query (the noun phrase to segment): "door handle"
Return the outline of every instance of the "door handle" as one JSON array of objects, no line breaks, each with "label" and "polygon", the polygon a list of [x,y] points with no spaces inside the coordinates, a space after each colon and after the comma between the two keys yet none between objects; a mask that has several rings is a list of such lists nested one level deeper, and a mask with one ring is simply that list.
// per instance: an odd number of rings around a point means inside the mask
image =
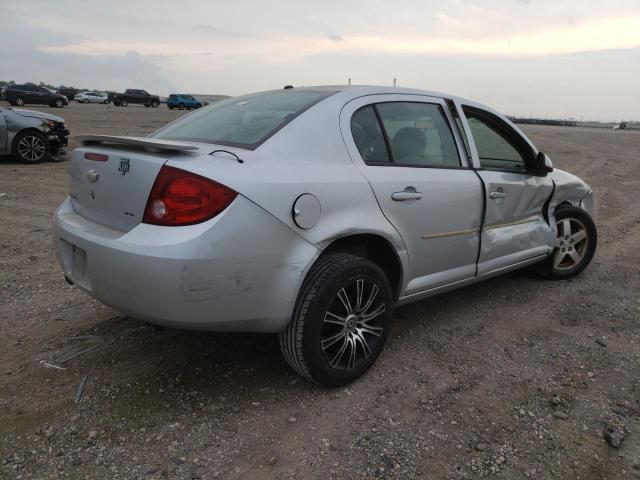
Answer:
[{"label": "door handle", "polygon": [[423,195],[421,192],[411,191],[403,191],[401,192],[396,192],[392,193],[391,198],[396,201],[400,201],[417,200],[421,199]]},{"label": "door handle", "polygon": [[507,194],[503,192],[497,191],[492,191],[494,192],[490,192],[489,197],[492,199],[497,199],[506,197]]}]

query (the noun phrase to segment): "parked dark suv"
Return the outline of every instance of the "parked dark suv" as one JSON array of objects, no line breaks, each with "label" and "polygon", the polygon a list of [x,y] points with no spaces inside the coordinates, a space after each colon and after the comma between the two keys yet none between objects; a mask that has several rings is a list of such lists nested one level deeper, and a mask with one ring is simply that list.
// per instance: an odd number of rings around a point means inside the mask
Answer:
[{"label": "parked dark suv", "polygon": [[23,106],[27,104],[38,104],[61,108],[69,103],[68,99],[63,95],[54,93],[47,89],[33,84],[26,84],[22,85],[12,85],[7,87],[5,93],[6,100],[13,106]]}]

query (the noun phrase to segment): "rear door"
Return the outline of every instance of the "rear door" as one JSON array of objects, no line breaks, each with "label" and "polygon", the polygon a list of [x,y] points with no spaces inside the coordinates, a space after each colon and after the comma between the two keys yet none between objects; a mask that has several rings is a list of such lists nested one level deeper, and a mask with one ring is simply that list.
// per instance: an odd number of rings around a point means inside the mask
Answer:
[{"label": "rear door", "polygon": [[481,247],[478,263],[478,275],[487,274],[549,254],[551,229],[545,217],[544,208],[553,190],[553,183],[547,175],[535,175],[527,171],[527,166],[536,154],[535,147],[507,122],[497,114],[474,106],[462,105],[465,127],[472,144],[472,161],[484,184],[486,209],[481,236]]},{"label": "rear door", "polygon": [[350,155],[370,184],[383,213],[404,239],[409,254],[409,270],[405,276],[405,294],[409,295],[471,278],[475,275],[483,201],[481,182],[468,164],[457,134],[451,127],[452,118],[443,100],[439,98],[415,95],[377,95],[357,99],[346,105],[341,114],[341,129]]}]

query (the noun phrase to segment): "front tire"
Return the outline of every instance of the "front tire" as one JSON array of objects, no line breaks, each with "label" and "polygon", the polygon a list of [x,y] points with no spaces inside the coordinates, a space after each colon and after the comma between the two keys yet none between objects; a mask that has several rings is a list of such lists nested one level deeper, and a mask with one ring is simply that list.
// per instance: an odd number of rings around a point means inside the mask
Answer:
[{"label": "front tire", "polygon": [[19,97],[17,97],[15,101],[15,105],[20,107],[25,105],[25,102],[23,98]]},{"label": "front tire", "polygon": [[157,108],[159,106],[159,102],[155,100],[154,99],[151,103],[151,107],[153,108]]},{"label": "front tire", "polygon": [[122,107],[127,107],[128,103],[128,101],[123,99],[121,101],[120,99],[119,105]]},{"label": "front tire", "polygon": [[394,302],[390,284],[384,272],[376,265],[366,259],[346,254],[331,254],[319,260],[312,268],[304,282],[298,297],[292,320],[280,336],[280,346],[286,361],[300,375],[329,387],[336,387],[352,382],[364,373],[376,360],[384,346],[391,324]]},{"label": "front tire", "polygon": [[88,101],[90,100],[87,99],[83,100],[83,102],[84,104],[88,104],[90,102]]},{"label": "front tire", "polygon": [[557,228],[557,237],[556,246],[550,256],[542,262],[533,266],[532,270],[543,277],[555,280],[568,279],[576,276],[584,270],[590,263],[595,253],[597,245],[597,231],[594,221],[588,213],[580,208],[567,205],[559,206],[555,213]]},{"label": "front tire", "polygon": [[49,159],[48,142],[45,136],[39,132],[31,131],[26,131],[18,134],[14,140],[13,145],[12,154],[17,161],[27,164],[36,164],[48,159]]},{"label": "front tire", "polygon": [[56,100],[55,100],[52,106],[56,108],[63,108],[64,106],[64,104],[62,100],[58,99]]}]

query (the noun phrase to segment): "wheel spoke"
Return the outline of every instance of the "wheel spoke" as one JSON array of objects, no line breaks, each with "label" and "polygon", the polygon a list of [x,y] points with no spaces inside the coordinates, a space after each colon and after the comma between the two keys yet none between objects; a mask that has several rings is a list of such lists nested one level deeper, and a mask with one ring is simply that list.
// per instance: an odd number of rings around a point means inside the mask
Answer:
[{"label": "wheel spoke", "polygon": [[554,259],[553,264],[554,268],[557,268],[562,262],[566,255],[566,253],[562,252],[560,248],[558,248],[554,254]]},{"label": "wheel spoke", "polygon": [[367,341],[365,337],[362,333],[362,329],[356,329],[355,334],[354,340],[362,345],[362,348],[365,354],[365,358],[366,358],[371,354],[371,350]]},{"label": "wheel spoke", "polygon": [[574,249],[573,249],[569,251],[568,252],[569,257],[570,256],[573,261],[574,265],[579,263],[580,260],[580,256],[578,252]]},{"label": "wheel spoke", "polygon": [[337,343],[341,339],[345,337],[345,333],[341,329],[341,331],[334,335],[326,339],[322,340],[321,345],[323,350],[327,350],[330,347]]},{"label": "wheel spoke", "polygon": [[363,294],[364,286],[364,281],[360,279],[356,281],[356,300],[355,313],[359,313],[361,311],[362,305]]},{"label": "wheel spoke", "polygon": [[355,341],[350,335],[347,339],[347,342],[350,348],[349,361],[348,359],[347,369],[350,370],[355,366],[356,360],[356,356],[357,350]]},{"label": "wheel spoke", "polygon": [[569,219],[565,219],[563,220],[562,221],[563,231],[562,235],[564,236],[568,236],[571,235],[571,223]]},{"label": "wheel spoke", "polygon": [[577,244],[583,240],[586,239],[586,231],[584,230],[578,230],[578,231],[571,235],[570,239],[572,240],[574,244]]},{"label": "wheel spoke", "polygon": [[373,312],[366,314],[361,315],[360,318],[363,323],[367,323],[371,320],[377,317],[383,313],[384,313],[385,309],[385,305],[386,304],[382,303]]},{"label": "wheel spoke", "polygon": [[332,313],[333,312],[327,311],[325,314],[324,322],[327,323],[334,324],[342,326],[344,326],[346,322],[346,318],[341,317]]},{"label": "wheel spoke", "polygon": [[360,326],[358,330],[363,333],[365,333],[376,336],[377,337],[381,337],[382,335],[383,329],[382,327],[374,326],[366,324],[364,324]]},{"label": "wheel spoke", "polygon": [[351,314],[353,311],[352,307],[347,294],[344,288],[342,288],[338,293],[338,297],[341,301],[346,311],[347,315]]},{"label": "wheel spoke", "polygon": [[335,368],[341,359],[348,345],[348,340],[346,336],[344,336],[344,339],[342,344],[339,350],[330,362],[329,362],[331,367]]},{"label": "wheel spoke", "polygon": [[375,300],[379,291],[379,287],[377,285],[373,285],[372,290],[367,301],[367,302],[361,311],[365,314],[371,306]]}]

